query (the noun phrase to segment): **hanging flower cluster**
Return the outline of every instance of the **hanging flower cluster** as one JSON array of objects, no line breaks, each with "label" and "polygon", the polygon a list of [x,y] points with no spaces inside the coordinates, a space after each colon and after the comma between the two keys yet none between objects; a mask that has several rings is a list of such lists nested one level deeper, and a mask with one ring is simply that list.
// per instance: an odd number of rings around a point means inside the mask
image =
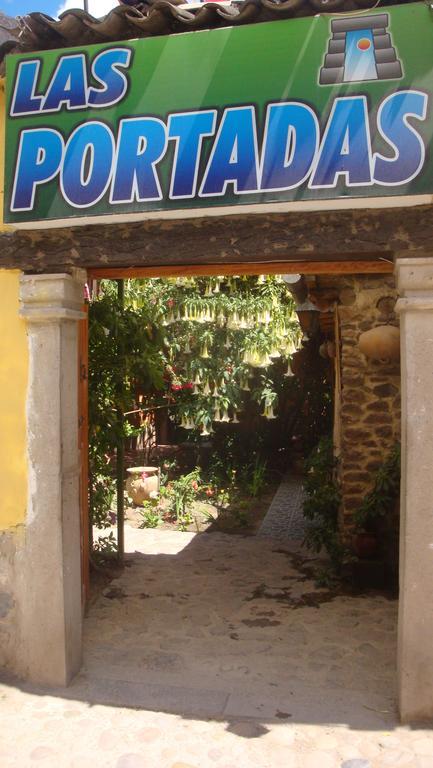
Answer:
[{"label": "hanging flower cluster", "polygon": [[162,326],[165,335],[166,379],[173,402],[172,417],[186,430],[198,430],[203,437],[212,433],[214,423],[238,423],[246,398],[251,397],[261,404],[261,413],[267,419],[276,419],[277,395],[272,386],[273,372],[277,363],[284,362],[287,377],[292,375],[290,360],[299,346],[302,335],[290,293],[280,276],[239,276],[227,277],[217,276],[202,278],[155,279],[144,281],[130,281],[128,288],[131,301],[152,308],[155,324]]}]

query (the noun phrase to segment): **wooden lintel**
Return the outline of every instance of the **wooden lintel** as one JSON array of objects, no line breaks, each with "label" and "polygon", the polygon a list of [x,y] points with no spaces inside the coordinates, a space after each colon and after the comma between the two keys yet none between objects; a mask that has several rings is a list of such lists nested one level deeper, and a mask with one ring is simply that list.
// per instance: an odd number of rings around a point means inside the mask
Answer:
[{"label": "wooden lintel", "polygon": [[89,279],[115,279],[171,277],[202,276],[244,274],[248,275],[271,274],[388,274],[393,272],[393,263],[392,259],[373,261],[314,261],[243,263],[211,264],[178,266],[177,265],[123,268],[93,268],[88,271]]}]

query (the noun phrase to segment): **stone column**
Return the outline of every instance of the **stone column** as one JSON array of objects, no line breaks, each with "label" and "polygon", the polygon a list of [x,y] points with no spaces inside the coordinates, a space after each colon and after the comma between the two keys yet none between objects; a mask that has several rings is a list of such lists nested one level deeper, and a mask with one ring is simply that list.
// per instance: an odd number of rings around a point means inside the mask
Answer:
[{"label": "stone column", "polygon": [[402,433],[402,460],[399,621],[398,636],[398,682],[400,714],[404,722],[433,718],[433,254],[426,258],[396,258],[397,286],[401,297],[397,304],[401,319]]},{"label": "stone column", "polygon": [[79,488],[80,468],[78,440],[78,321],[85,317],[81,310],[83,302],[83,275],[54,274],[21,277],[21,315],[27,322],[30,362],[29,385],[27,405],[29,489],[25,541],[18,570],[19,574],[20,636],[19,671],[26,679],[49,685],[67,685],[81,667],[82,627]]}]

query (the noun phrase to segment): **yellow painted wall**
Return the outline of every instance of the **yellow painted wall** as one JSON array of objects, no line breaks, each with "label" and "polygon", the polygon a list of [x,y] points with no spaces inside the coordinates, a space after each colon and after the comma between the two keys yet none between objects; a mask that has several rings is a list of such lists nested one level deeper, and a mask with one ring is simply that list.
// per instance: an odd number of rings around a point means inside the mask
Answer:
[{"label": "yellow painted wall", "polygon": [[0,270],[0,531],[24,523],[26,514],[27,496],[26,429],[26,401],[28,377],[28,351],[25,324],[18,314],[19,304],[19,271]]}]

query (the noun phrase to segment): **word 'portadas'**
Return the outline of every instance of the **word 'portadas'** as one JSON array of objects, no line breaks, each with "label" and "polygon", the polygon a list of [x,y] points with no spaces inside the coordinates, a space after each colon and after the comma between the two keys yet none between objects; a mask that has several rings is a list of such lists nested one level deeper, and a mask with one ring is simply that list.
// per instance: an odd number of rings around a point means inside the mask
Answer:
[{"label": "word 'portadas'", "polygon": [[[213,109],[171,114],[165,121],[153,116],[137,116],[120,120],[116,133],[103,121],[93,120],[79,124],[67,138],[57,129],[47,127],[24,129],[20,135],[11,203],[12,212],[33,210],[37,189],[55,181],[65,202],[76,209],[89,209],[106,197],[111,206],[150,201],[221,197],[229,192],[235,195],[265,194],[294,189],[304,184],[310,189],[334,188],[341,183],[350,189],[365,186],[398,186],[406,184],[419,174],[425,162],[425,145],[416,123],[426,119],[428,96],[419,90],[401,90],[391,94],[382,101],[374,118],[369,116],[366,96],[358,95],[335,98],[325,122],[307,103],[292,101],[268,104],[263,126],[259,125],[256,108],[252,105],[229,107],[219,113]],[[118,69],[110,67],[112,88],[122,89],[123,78]],[[107,99],[107,87],[101,87],[97,94],[87,89],[86,99]],[[99,71],[100,79],[107,85],[108,74],[106,69],[104,76]],[[165,161],[168,172],[161,172]]]}]

